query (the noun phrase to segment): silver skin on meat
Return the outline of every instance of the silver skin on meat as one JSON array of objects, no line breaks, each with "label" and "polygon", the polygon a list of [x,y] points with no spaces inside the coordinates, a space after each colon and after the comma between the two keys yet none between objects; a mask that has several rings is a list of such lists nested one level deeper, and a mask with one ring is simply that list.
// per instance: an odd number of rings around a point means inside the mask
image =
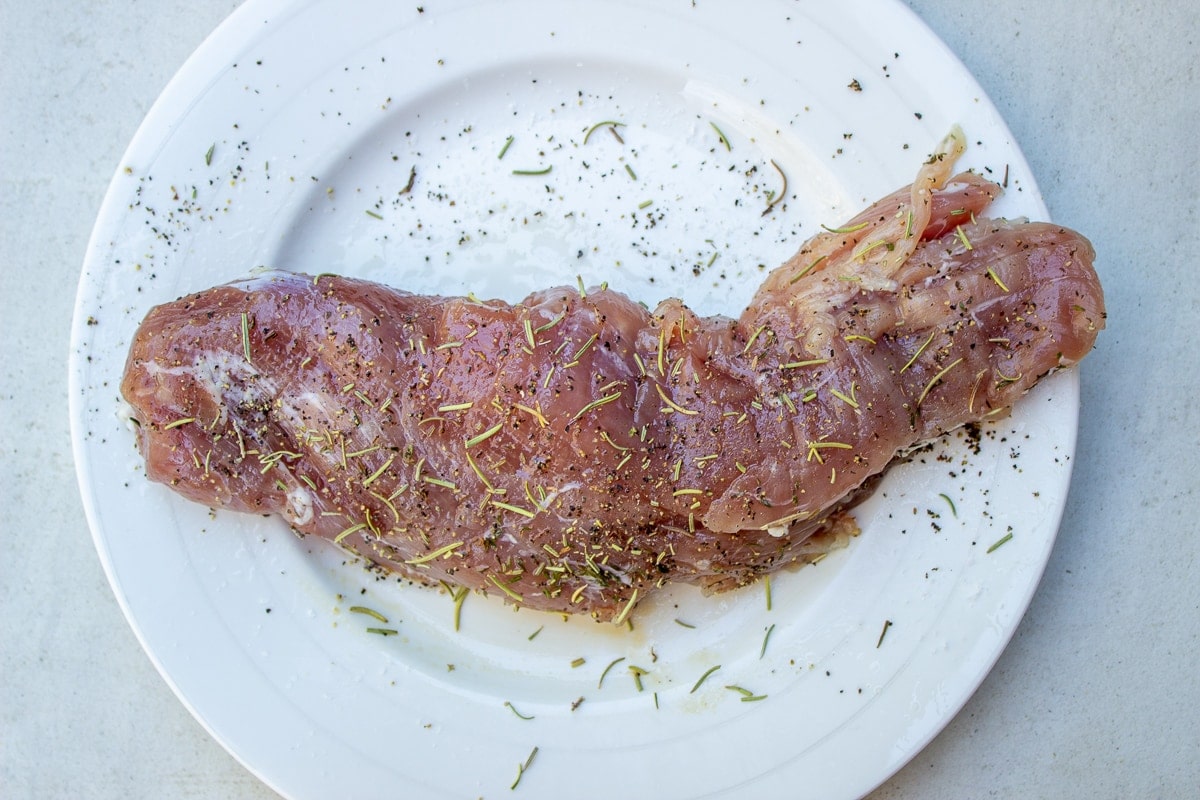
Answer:
[{"label": "silver skin on meat", "polygon": [[850,509],[901,451],[951,429],[1004,412],[1044,374],[1082,359],[1104,325],[1104,302],[1087,239],[1057,225],[982,218],[1000,188],[974,174],[951,174],[963,140],[955,130],[920,169],[914,183],[880,200],[838,229],[820,233],[769,275],[740,318],[699,317],[674,298],[650,311],[614,290],[557,288],[535,293],[519,303],[415,295],[350,278],[274,272],[201,292],[153,309],[139,328],[130,352],[121,390],[133,408],[148,477],[210,507],[281,515],[294,530],[330,540],[381,568],[425,582],[468,587],[529,607],[619,620],[669,580],[725,590],[829,551],[859,532]]}]

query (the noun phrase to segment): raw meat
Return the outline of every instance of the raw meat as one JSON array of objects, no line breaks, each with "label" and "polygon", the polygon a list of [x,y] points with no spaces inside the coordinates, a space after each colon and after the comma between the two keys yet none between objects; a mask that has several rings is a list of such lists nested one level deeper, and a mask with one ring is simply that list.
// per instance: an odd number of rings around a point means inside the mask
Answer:
[{"label": "raw meat", "polygon": [[700,318],[676,299],[649,310],[611,289],[549,288],[518,303],[414,295],[350,278],[273,272],[192,295],[152,310],[135,336],[121,390],[134,410],[148,476],[200,504],[281,516],[297,531],[330,539],[380,567],[418,579],[479,589],[525,606],[623,620],[638,602],[669,580],[726,590],[790,564],[806,562],[858,533],[849,509],[901,450],[946,431],[1005,411],[1044,374],[1084,357],[1104,323],[1104,303],[1088,241],[1057,225],[978,218],[1000,188],[972,174],[950,175],[962,138],[954,133],[908,186],[873,205],[841,228],[818,235],[768,277],[741,318]]}]

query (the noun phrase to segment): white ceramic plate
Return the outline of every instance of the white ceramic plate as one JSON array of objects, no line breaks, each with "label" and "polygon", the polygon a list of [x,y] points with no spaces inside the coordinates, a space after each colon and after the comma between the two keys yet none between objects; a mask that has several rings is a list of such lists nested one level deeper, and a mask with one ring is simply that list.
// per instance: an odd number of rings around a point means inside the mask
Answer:
[{"label": "white ceramic plate", "polygon": [[[128,149],[105,200],[83,268],[73,339],[71,398],[76,460],[88,516],[113,588],[147,651],[180,698],[223,745],[264,781],[288,797],[636,797],[780,796],[849,797],[867,792],[904,764],[950,720],[990,669],[1018,623],[1045,565],[1065,499],[1076,427],[1077,383],[1070,373],[1045,381],[1006,422],[985,429],[979,445],[954,437],[895,470],[859,513],[864,535],[815,567],[774,577],[769,598],[763,585],[713,599],[680,590],[650,605],[630,630],[506,607],[478,595],[466,598],[458,631],[447,593],[373,578],[329,548],[293,537],[280,522],[196,508],[144,480],[116,390],[132,332],[150,306],[266,266],[364,276],[413,290],[519,298],[551,283],[605,282],[649,303],[675,293],[704,313],[737,313],[764,274],[815,232],[905,182],[952,123],[962,124],[972,144],[964,164],[1008,182],[998,213],[1045,217],[1027,165],[994,108],[946,48],[899,3],[718,3],[528,0],[418,3],[250,0],[201,47],[164,92]],[[764,217],[768,193],[782,190],[787,175],[786,198]],[[389,619],[386,626],[350,607],[367,606]],[[618,137],[593,123],[619,120]],[[732,685],[767,697],[749,703]]]}]

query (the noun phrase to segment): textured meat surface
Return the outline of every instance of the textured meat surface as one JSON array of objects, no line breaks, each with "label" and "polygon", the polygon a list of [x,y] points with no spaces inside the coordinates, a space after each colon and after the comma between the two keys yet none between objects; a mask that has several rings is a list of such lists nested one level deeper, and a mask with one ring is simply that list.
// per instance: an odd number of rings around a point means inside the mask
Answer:
[{"label": "textured meat surface", "polygon": [[536,293],[519,303],[419,296],[354,279],[275,272],[205,291],[153,309],[136,335],[121,388],[136,417],[148,477],[213,507],[282,515],[295,529],[331,540],[388,569],[428,582],[443,581],[495,594],[525,606],[622,619],[637,602],[668,580],[726,589],[826,551],[857,530],[847,508],[900,449],[1008,408],[1045,373],[1085,356],[1104,322],[1103,299],[1086,239],[1059,226],[981,218],[999,188],[971,174],[949,176],[960,141],[951,136],[910,186],[887,196],[841,228],[821,234],[770,275],[740,318],[700,318],[675,299],[650,310],[614,291],[558,288]]}]

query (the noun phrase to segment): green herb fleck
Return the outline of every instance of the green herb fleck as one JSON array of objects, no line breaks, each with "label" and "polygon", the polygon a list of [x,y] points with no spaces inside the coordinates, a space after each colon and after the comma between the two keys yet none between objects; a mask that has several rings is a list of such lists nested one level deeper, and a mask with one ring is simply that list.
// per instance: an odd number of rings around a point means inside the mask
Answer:
[{"label": "green herb fleck", "polygon": [[614,128],[624,126],[625,123],[617,121],[608,120],[596,123],[587,130],[584,137],[583,142],[586,146],[589,140],[591,135],[597,130],[603,127],[607,127]]},{"label": "green herb fleck", "polygon": [[768,642],[775,627],[774,622],[768,627],[766,628],[765,633],[760,651],[759,659],[761,660],[764,656],[767,649]]},{"label": "green herb fleck", "polygon": [[492,499],[491,504],[497,507],[520,515],[530,519],[536,517],[536,512],[519,506]]},{"label": "green herb fleck", "polygon": [[768,195],[768,203],[765,209],[762,213],[765,215],[770,212],[777,203],[784,199],[788,188],[788,184],[786,175],[775,160],[771,158],[770,163],[778,173],[782,181],[782,187],[778,193]]},{"label": "green herb fleck", "polygon": [[642,692],[644,688],[641,679],[643,675],[649,674],[649,671],[641,667],[634,665],[628,665],[627,668],[633,678],[637,691]]},{"label": "green herb fleck", "polygon": [[518,772],[516,778],[510,787],[510,790],[515,790],[524,774],[529,768],[538,752],[539,747],[534,746],[527,759],[523,763],[518,765]]},{"label": "green herb fleck", "polygon": [[514,137],[510,135],[507,138],[497,157],[502,160],[509,148],[512,144],[514,140]]},{"label": "green herb fleck", "polygon": [[434,550],[424,555],[406,560],[404,563],[412,565],[418,565],[426,563],[448,555],[457,548],[462,547],[464,543],[461,541],[456,541]]},{"label": "green herb fleck", "polygon": [[827,256],[823,255],[816,259],[806,267],[799,272],[790,279],[789,284],[790,285],[795,283],[811,272],[814,268],[827,258]]},{"label": "green herb fleck", "polygon": [[728,685],[723,688],[739,693],[741,702],[754,702],[766,699],[767,695],[760,695],[742,687],[735,685]]},{"label": "green herb fleck", "polygon": [[476,436],[466,440],[465,447],[470,448],[481,443],[497,433],[502,429],[504,423],[497,423],[497,424]]},{"label": "green herb fleck", "polygon": [[1010,291],[1006,285],[1003,282],[995,271],[993,267],[989,266],[986,272],[989,276],[1003,292],[1007,293]]},{"label": "green herb fleck", "polygon": [[511,710],[514,715],[523,720],[531,720],[535,718],[533,715],[527,715],[523,714],[518,710],[515,707],[510,701],[505,701],[504,705]]},{"label": "green herb fleck", "polygon": [[508,587],[494,575],[489,575],[487,579],[513,600],[519,603],[523,602],[523,596]]},{"label": "green herb fleck", "polygon": [[[973,250],[973,246],[967,237],[961,225],[956,227],[956,235],[959,240],[967,251]],[[990,268],[988,272],[991,272]],[[994,273],[992,273],[993,277]]]},{"label": "green herb fleck", "polygon": [[696,692],[698,688],[702,685],[707,678],[717,671],[721,669],[721,665],[715,665],[702,674],[690,690],[689,694]]},{"label": "green herb fleck", "polygon": [[244,356],[247,363],[252,363],[251,355],[250,336],[250,319],[247,312],[241,312],[241,333],[243,346]]},{"label": "green herb fleck", "polygon": [[863,222],[855,225],[836,228],[831,228],[823,224],[820,226],[830,233],[843,234],[852,233],[866,228],[871,223],[867,222]]},{"label": "green herb fleck", "polygon": [[372,617],[381,623],[386,624],[390,621],[384,615],[370,608],[361,606],[350,606],[349,611],[353,613],[362,614]]},{"label": "green herb fleck", "polygon": [[1009,541],[1013,538],[1013,534],[1010,530],[1007,534],[995,542],[987,549],[986,553],[990,554],[991,553]]},{"label": "green herb fleck", "polygon": [[618,616],[614,620],[614,624],[619,625],[626,620],[630,612],[635,605],[637,601],[639,593],[639,589],[635,588],[629,599]]},{"label": "green herb fleck", "polygon": [[717,134],[720,142],[727,151],[731,151],[731,143],[721,129],[717,126],[715,122],[710,122],[710,125]]},{"label": "green herb fleck", "polygon": [[937,332],[937,328],[930,332],[929,336],[908,361],[900,370],[901,373],[905,372],[917,359],[925,350],[932,341]]},{"label": "green herb fleck", "polygon": [[936,374],[928,383],[918,398],[915,405],[919,408],[928,394],[938,382],[956,366],[964,360],[963,357],[960,357],[952,362]]},{"label": "green herb fleck", "polygon": [[619,657],[610,662],[604,669],[601,674],[597,686],[598,689],[602,687],[605,678],[612,668],[621,662],[625,660],[625,657]]},{"label": "green herb fleck", "polygon": [[335,544],[339,543],[351,534],[364,529],[367,527],[365,523],[359,523],[357,524],[345,529],[336,535],[333,540]]},{"label": "green herb fleck", "polygon": [[453,627],[456,632],[460,630],[461,614],[464,601],[469,592],[468,587],[460,587],[452,592],[453,606]]},{"label": "green herb fleck", "polygon": [[618,391],[590,402],[578,411],[569,421],[572,423],[578,420],[584,415],[590,411],[619,399],[622,393]]},{"label": "green herb fleck", "polygon": [[880,647],[888,630],[893,624],[891,620],[885,620],[878,638],[876,646],[876,650]]}]

